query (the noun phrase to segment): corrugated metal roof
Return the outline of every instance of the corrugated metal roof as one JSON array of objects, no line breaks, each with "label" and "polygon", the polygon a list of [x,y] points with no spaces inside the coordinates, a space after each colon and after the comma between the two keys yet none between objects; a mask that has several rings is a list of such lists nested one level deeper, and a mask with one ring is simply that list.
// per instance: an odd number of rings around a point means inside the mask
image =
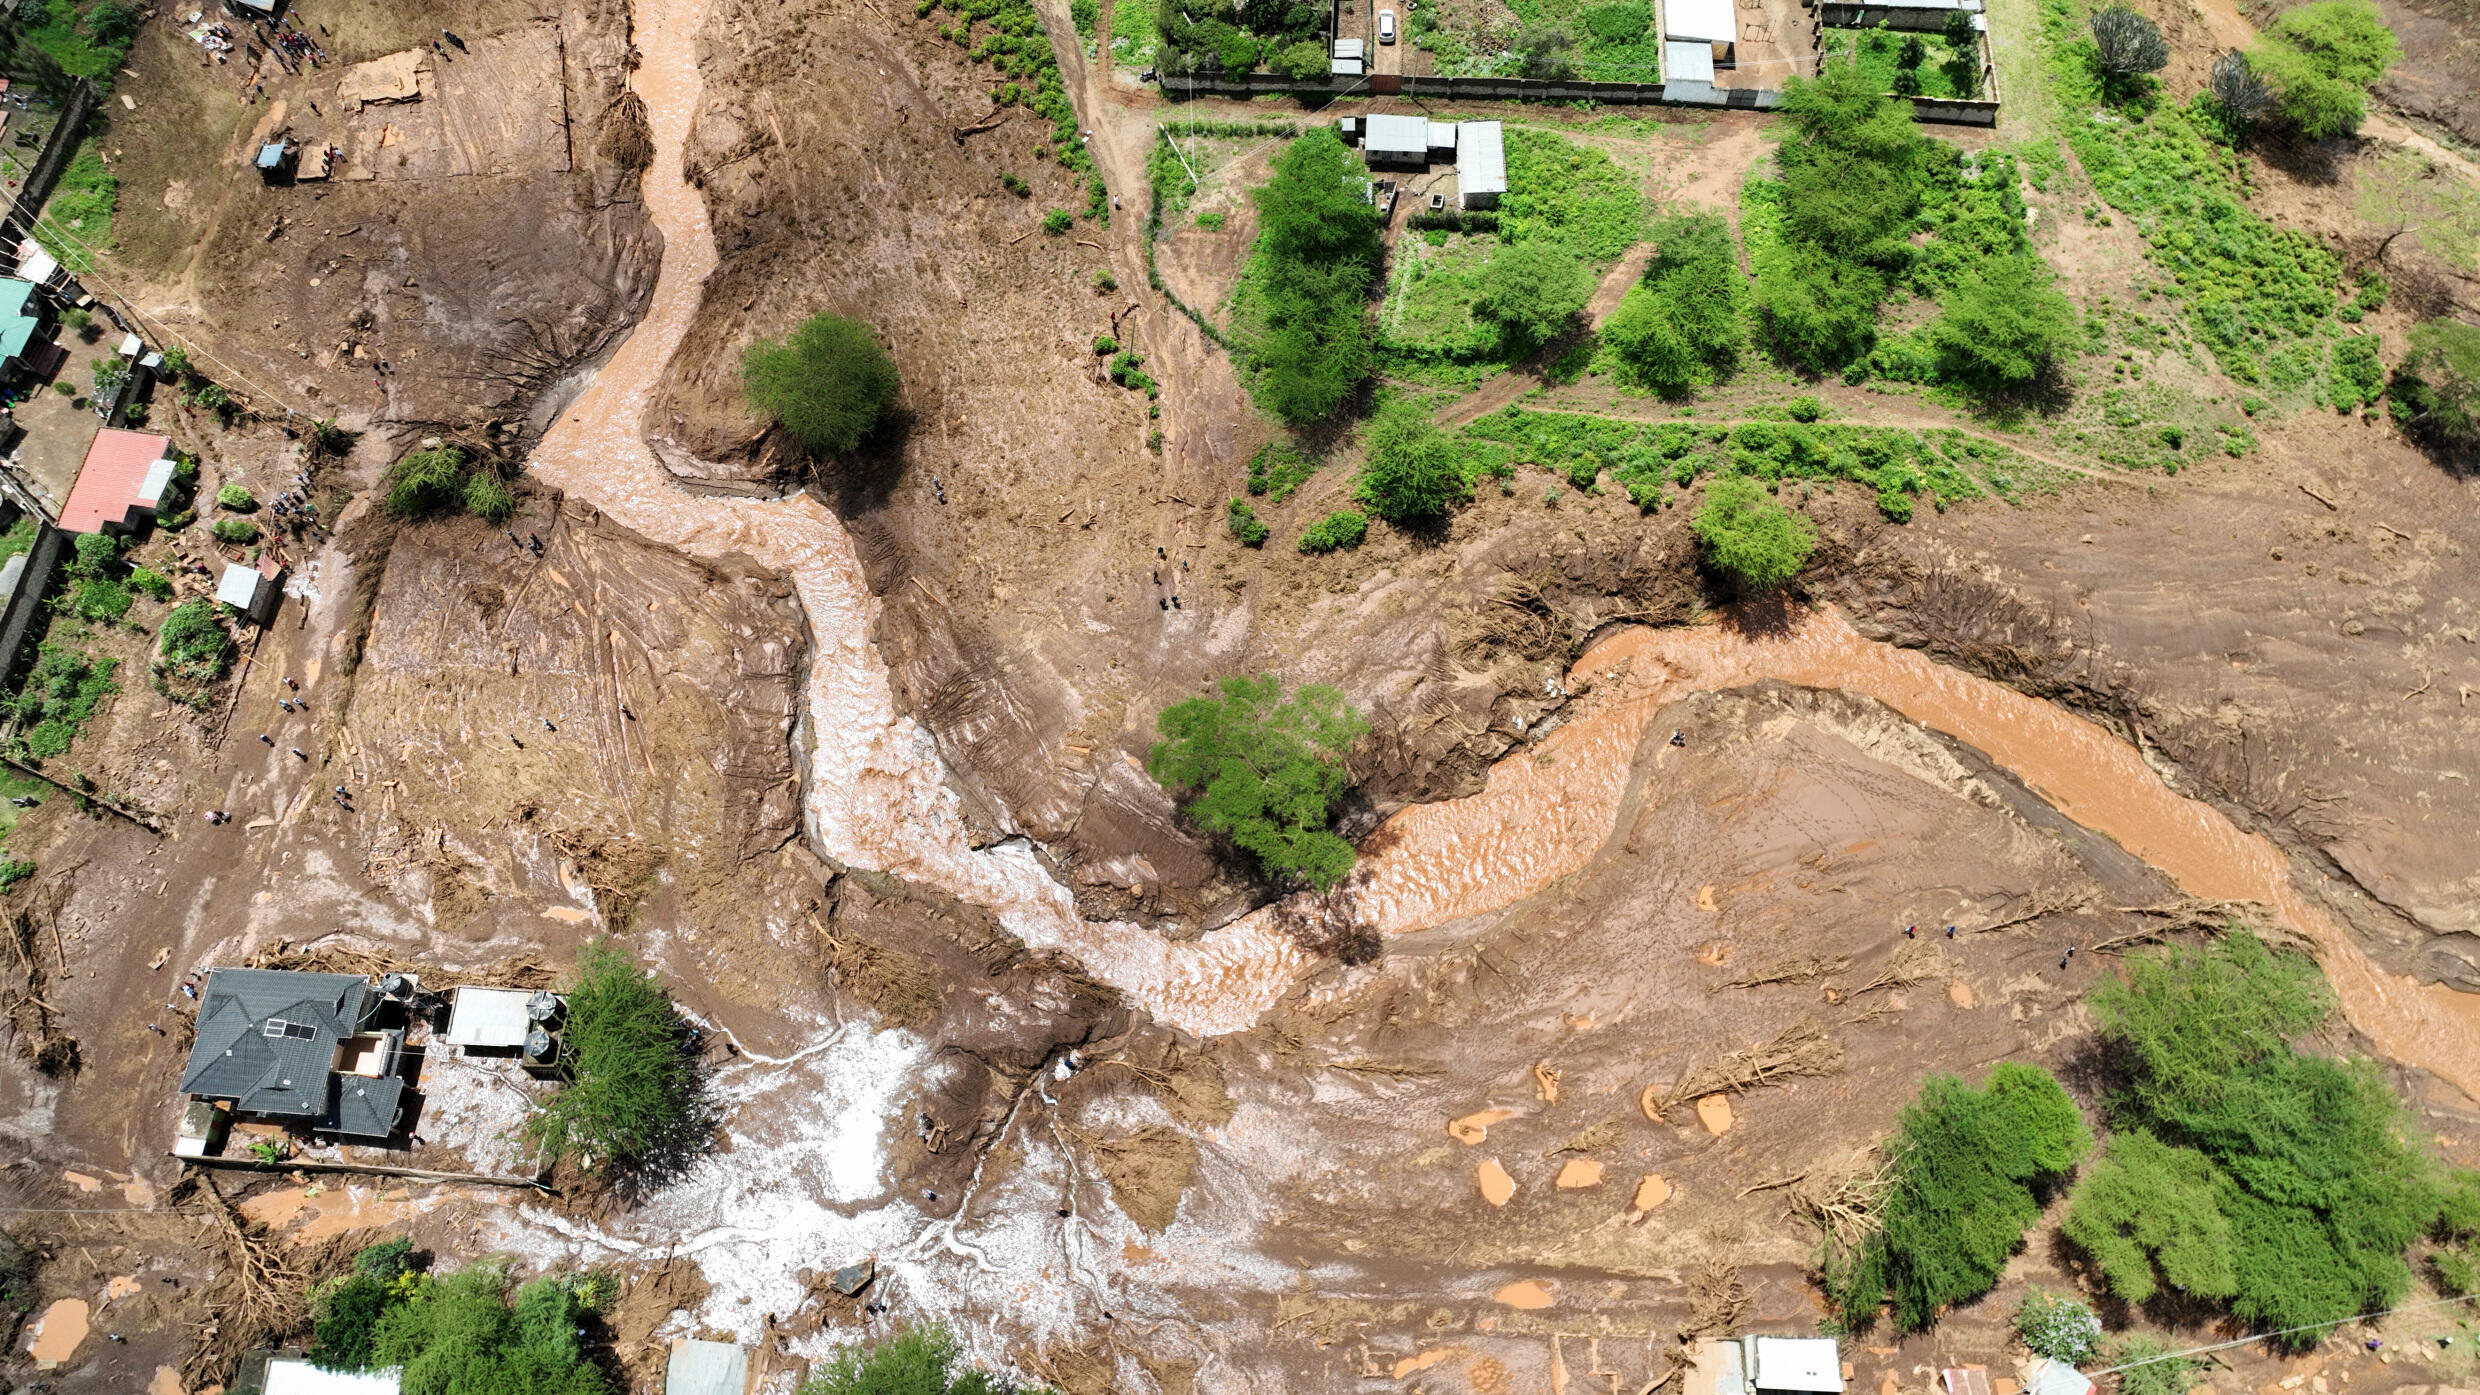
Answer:
[{"label": "corrugated metal roof", "polygon": [[1737,42],[1736,12],[1732,0],[1664,0],[1664,34],[1665,39],[1700,40],[1711,42]]},{"label": "corrugated metal roof", "polygon": [[1505,193],[1507,188],[1502,125],[1496,121],[1469,121],[1460,124],[1457,133],[1457,177],[1459,191],[1464,195]]},{"label": "corrugated metal roof", "polygon": [[672,1344],[666,1372],[665,1395],[742,1395],[747,1375],[747,1353],[739,1345],[692,1339],[675,1339]]},{"label": "corrugated metal roof", "polygon": [[1812,1395],[1837,1395],[1844,1390],[1838,1345],[1831,1338],[1797,1338],[1758,1336],[1753,1338],[1755,1353],[1755,1387],[1760,1391],[1808,1392]]},{"label": "corrugated metal roof", "polygon": [[1665,41],[1662,75],[1665,82],[1684,81],[1712,83],[1715,73],[1711,44],[1703,40]]},{"label": "corrugated metal roof", "polygon": [[1360,59],[1365,57],[1365,40],[1357,38],[1339,38],[1334,43],[1332,57]]},{"label": "corrugated metal roof", "polygon": [[525,1009],[532,993],[522,989],[463,986],[455,990],[445,1041],[459,1047],[521,1048],[531,1025]]},{"label": "corrugated metal roof", "polygon": [[1374,153],[1425,158],[1428,150],[1428,123],[1425,118],[1417,116],[1384,114],[1369,116],[1366,120],[1363,148]]},{"label": "corrugated metal roof", "polygon": [[261,579],[255,569],[236,563],[228,562],[219,579],[215,597],[218,602],[246,611],[255,604]]},{"label": "corrugated metal roof", "polygon": [[275,1357],[267,1363],[263,1395],[400,1395],[400,1372],[394,1369],[378,1372],[337,1372],[321,1370],[302,1357]]}]

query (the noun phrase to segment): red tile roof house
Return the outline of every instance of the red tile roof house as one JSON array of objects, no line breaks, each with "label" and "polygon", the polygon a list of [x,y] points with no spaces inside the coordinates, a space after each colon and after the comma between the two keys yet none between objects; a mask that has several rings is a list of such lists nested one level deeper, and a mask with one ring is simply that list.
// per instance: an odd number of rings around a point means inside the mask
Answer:
[{"label": "red tile roof house", "polygon": [[168,436],[108,428],[98,431],[60,515],[59,526],[70,533],[127,532],[152,519],[175,472]]}]

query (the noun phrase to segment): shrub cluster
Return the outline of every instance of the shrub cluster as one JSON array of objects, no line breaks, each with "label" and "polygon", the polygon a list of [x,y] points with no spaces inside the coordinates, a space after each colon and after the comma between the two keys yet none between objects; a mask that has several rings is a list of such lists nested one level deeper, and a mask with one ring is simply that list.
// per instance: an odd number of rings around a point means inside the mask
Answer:
[{"label": "shrub cluster", "polygon": [[1201,827],[1230,839],[1273,877],[1299,879],[1322,890],[1334,887],[1351,869],[1355,857],[1351,845],[1331,831],[1332,811],[1350,783],[1344,760],[1354,743],[1370,728],[1336,688],[1307,684],[1285,699],[1279,679],[1270,674],[1259,678],[1230,677],[1219,683],[1220,697],[1195,697],[1164,710],[1156,723],[1164,739],[1150,750],[1146,769],[1166,787],[1185,792],[1183,812]]},{"label": "shrub cluster", "polygon": [[1400,526],[1445,516],[1468,495],[1455,442],[1437,427],[1419,402],[1400,398],[1381,409],[1364,432],[1365,463],[1356,481],[1355,498],[1377,516]]},{"label": "shrub cluster", "polygon": [[2087,1152],[2092,1141],[2073,1102],[2047,1071],[2007,1061],[1993,1068],[1985,1087],[1976,1090],[1950,1077],[1931,1077],[1901,1117],[1888,1151],[1892,1164],[1889,1186],[1879,1201],[1880,1229],[1852,1247],[1829,1245],[1822,1268],[1829,1297],[1849,1326],[1865,1327],[1890,1297],[1897,1327],[1919,1331],[1943,1308],[1988,1292],[2041,1209],[2041,1196]]},{"label": "shrub cluster", "polygon": [[[514,513],[515,498],[493,464],[471,461],[462,449],[451,445],[412,452],[395,463],[381,480],[386,509],[400,517],[421,517],[446,512],[462,511],[501,525]],[[214,525],[219,538],[223,536],[225,520]]]},{"label": "shrub cluster", "polygon": [[867,1348],[858,1345],[841,1348],[832,1361],[800,1387],[798,1395],[1006,1395],[1018,1387],[964,1363],[961,1348],[947,1328],[932,1324],[913,1327]]},{"label": "shrub cluster", "polygon": [[126,579],[128,568],[121,558],[118,540],[108,534],[79,534],[66,569],[69,586],[60,604],[86,623],[109,626],[121,622],[135,600]]},{"label": "shrub cluster", "polygon": [[183,602],[168,613],[158,631],[156,652],[149,666],[153,689],[165,696],[203,710],[209,703],[209,688],[228,673],[238,650],[214,603],[202,596]]},{"label": "shrub cluster", "polygon": [[1711,483],[1692,523],[1707,562],[1747,592],[1768,591],[1791,579],[1806,563],[1814,544],[1814,529],[1807,519],[1769,498],[1763,486],[1746,475],[1728,475]]},{"label": "shrub cluster", "polygon": [[64,754],[101,701],[119,689],[113,678],[118,662],[47,640],[38,647],[38,658],[17,693],[8,699],[9,712],[19,723],[25,752],[38,759]]},{"label": "shrub cluster", "polygon": [[2420,324],[2411,331],[2411,351],[2393,372],[2390,388],[2393,415],[2411,435],[2435,447],[2465,451],[2480,446],[2480,327],[2442,318]]},{"label": "shrub cluster", "polygon": [[1358,162],[1332,129],[1321,126],[1294,140],[1275,158],[1271,182],[1253,193],[1261,224],[1241,290],[1242,316],[1252,325],[1248,347],[1249,386],[1256,404],[1288,423],[1303,424],[1331,416],[1367,376],[1371,359],[1365,305],[1382,256],[1376,209],[1362,197],[1363,176]]},{"label": "shrub cluster", "polygon": [[438,1277],[412,1267],[409,1241],[398,1239],[367,1248],[356,1259],[352,1272],[322,1285],[312,1296],[313,1365],[345,1372],[402,1368],[398,1383],[406,1395],[606,1395],[610,1380],[584,1351],[582,1338],[615,1287],[595,1276],[543,1277],[512,1289],[504,1263],[484,1263]]},{"label": "shrub cluster", "polygon": [[1186,0],[1162,6],[1158,15],[1159,39],[1155,60],[1165,77],[1240,75],[1254,71],[1262,62],[1295,79],[1326,74],[1327,52],[1319,37],[1329,12],[1309,0]]},{"label": "shrub cluster", "polygon": [[1253,509],[1245,499],[1235,496],[1229,502],[1227,513],[1227,526],[1233,537],[1244,545],[1253,548],[1262,546],[1270,535],[1270,530],[1255,514]]},{"label": "shrub cluster", "polygon": [[1249,494],[1265,496],[1271,503],[1282,504],[1318,467],[1318,462],[1295,445],[1284,441],[1269,441],[1259,447],[1253,455],[1248,468],[1247,487]]},{"label": "shrub cluster", "polygon": [[[2167,949],[2129,961],[2126,982],[2105,984],[2090,1000],[2103,1040],[2119,1057],[2126,1082],[2107,1102],[2116,1137],[2076,1192],[2063,1232],[2090,1254],[2114,1294],[2130,1303],[2148,1300],[2166,1284],[2194,1299],[2223,1300],[2240,1320],[2269,1331],[2324,1324],[2395,1303],[2412,1281],[2404,1250],[2425,1232],[2452,1230],[2472,1179],[2445,1186],[2426,1157],[2406,1144],[2403,1111],[2373,1062],[2300,1053],[2291,1043],[2326,1020],[2334,1000],[2312,961],[2238,932],[2199,947]],[[2480,1230],[2480,1195],[2465,1223]]]},{"label": "shrub cluster", "polygon": [[2245,53],[2245,67],[2270,93],[2282,118],[2312,140],[2354,133],[2364,118],[2366,90],[2383,76],[2399,55],[2399,42],[2372,0],[2314,0],[2280,15]]},{"label": "shrub cluster", "polygon": [[1366,538],[1367,516],[1357,510],[1345,509],[1332,512],[1305,529],[1297,540],[1297,550],[1304,554],[1315,555],[1359,546]]}]

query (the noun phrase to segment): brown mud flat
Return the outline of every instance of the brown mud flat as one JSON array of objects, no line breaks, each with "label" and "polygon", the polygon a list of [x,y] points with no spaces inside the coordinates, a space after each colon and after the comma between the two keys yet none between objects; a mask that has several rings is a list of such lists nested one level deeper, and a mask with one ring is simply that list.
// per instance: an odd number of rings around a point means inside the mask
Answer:
[{"label": "brown mud flat", "polygon": [[[244,101],[244,64],[208,65],[169,11],[141,28],[124,85],[141,96],[135,110],[110,109],[105,143],[121,183],[116,255],[96,287],[140,314],[148,332],[189,345],[197,365],[262,414],[342,418],[348,426],[391,422],[522,425],[537,396],[603,352],[640,310],[660,255],[635,190],[645,156],[642,114],[626,95],[630,13],[618,0],[589,0],[542,15],[496,0],[455,0],[414,15],[355,5],[320,8],[332,62],[291,77],[276,69],[258,102]],[[348,64],[416,48],[446,87],[422,100],[347,112],[336,91]],[[249,165],[259,143],[288,136],[312,146],[335,143],[368,159],[328,180],[266,188]],[[443,23],[461,30],[469,51],[428,52]]]}]

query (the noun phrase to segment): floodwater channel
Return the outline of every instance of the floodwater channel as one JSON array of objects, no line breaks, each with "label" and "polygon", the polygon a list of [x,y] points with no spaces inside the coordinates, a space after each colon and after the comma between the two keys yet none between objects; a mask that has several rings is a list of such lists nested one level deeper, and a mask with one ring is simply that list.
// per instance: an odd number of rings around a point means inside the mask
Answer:
[{"label": "floodwater channel", "polygon": [[[1084,921],[1069,893],[1020,841],[973,849],[930,733],[897,712],[887,670],[869,638],[878,607],[840,520],[809,496],[759,500],[690,495],[674,483],[641,437],[652,396],[695,311],[718,256],[701,195],[683,180],[683,153],[701,90],[693,46],[707,0],[640,0],[633,35],[643,59],[631,79],[647,108],[656,153],[643,192],[666,246],[649,313],[534,451],[534,474],[651,539],[706,558],[740,554],[791,578],[813,631],[803,730],[811,772],[803,808],[812,844],[833,859],[912,877],[991,910],[1029,947],[1064,951],[1161,1021],[1201,1035],[1245,1029],[1316,965],[1264,909],[1192,943],[1171,943],[1141,924]],[[1859,636],[1836,614],[1820,611],[1767,635],[1721,627],[1620,631],[1600,641],[1574,665],[1569,688],[1582,694],[1560,727],[1495,766],[1479,794],[1399,811],[1367,843],[1349,897],[1356,914],[1386,934],[1404,933],[1504,907],[1582,868],[1609,837],[1648,726],[1662,706],[1689,694],[1771,679],[1862,694],[1982,751],[2081,825],[2114,840],[2199,898],[2256,901],[2315,943],[2351,1021],[2391,1058],[2424,1068],[2480,1099],[2480,998],[2383,972],[2293,882],[2285,855],[2207,805],[2176,794],[2122,740],[2053,705]]]}]

